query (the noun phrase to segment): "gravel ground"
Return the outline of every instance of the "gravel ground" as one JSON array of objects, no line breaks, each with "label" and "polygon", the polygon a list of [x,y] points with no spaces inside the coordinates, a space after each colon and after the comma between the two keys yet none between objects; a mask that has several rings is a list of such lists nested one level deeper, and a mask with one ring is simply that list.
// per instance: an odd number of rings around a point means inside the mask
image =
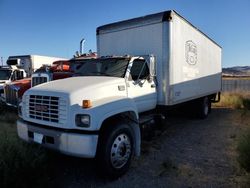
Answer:
[{"label": "gravel ground", "polygon": [[241,111],[237,110],[221,109],[214,109],[206,120],[199,120],[181,115],[175,115],[171,117],[167,117],[163,127],[154,131],[154,136],[147,141],[143,139],[142,150],[142,156],[134,160],[128,173],[116,180],[112,181],[101,178],[97,173],[95,166],[95,160],[80,159],[57,154],[58,162],[53,166],[58,176],[50,178],[49,185],[53,187],[127,187],[216,187],[248,187],[250,184],[249,180],[250,176],[244,170],[239,167],[236,150],[237,140],[249,124],[249,111],[245,114]]}]

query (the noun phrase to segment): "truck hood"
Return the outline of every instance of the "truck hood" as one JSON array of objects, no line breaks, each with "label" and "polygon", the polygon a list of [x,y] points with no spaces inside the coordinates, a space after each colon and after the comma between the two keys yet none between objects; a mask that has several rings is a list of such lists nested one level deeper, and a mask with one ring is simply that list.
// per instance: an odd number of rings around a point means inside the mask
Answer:
[{"label": "truck hood", "polygon": [[3,86],[7,83],[11,81],[8,80],[0,80],[0,89],[3,89]]},{"label": "truck hood", "polygon": [[13,85],[20,86],[24,84],[24,85],[32,83],[31,82],[31,78],[23,78],[25,79],[17,80],[13,81],[8,83],[8,85]]},{"label": "truck hood", "polygon": [[[7,83],[6,86],[7,86],[17,91],[18,91],[18,95],[21,99],[21,97],[25,91],[29,89],[30,87],[31,89],[31,78],[23,78],[25,79],[18,80],[11,82]],[[10,93],[6,95],[11,95],[11,93]]]},{"label": "truck hood", "polygon": [[88,76],[84,77],[73,77],[65,79],[53,81],[43,84],[39,85],[28,90],[27,94],[43,95],[52,96],[61,96],[65,98],[68,98],[71,105],[76,104],[82,104],[83,99],[95,101],[108,97],[117,96],[127,96],[125,84],[125,79],[123,78],[112,77],[98,76]]}]

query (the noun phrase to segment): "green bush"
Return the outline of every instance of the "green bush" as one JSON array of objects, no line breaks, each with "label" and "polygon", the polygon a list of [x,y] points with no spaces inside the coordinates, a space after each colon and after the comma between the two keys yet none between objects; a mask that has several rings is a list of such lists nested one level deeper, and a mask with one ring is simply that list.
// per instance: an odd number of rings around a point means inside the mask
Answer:
[{"label": "green bush", "polygon": [[248,134],[243,135],[240,139],[238,144],[239,158],[238,157],[240,165],[244,168],[249,172],[250,172],[250,132],[246,133]]}]

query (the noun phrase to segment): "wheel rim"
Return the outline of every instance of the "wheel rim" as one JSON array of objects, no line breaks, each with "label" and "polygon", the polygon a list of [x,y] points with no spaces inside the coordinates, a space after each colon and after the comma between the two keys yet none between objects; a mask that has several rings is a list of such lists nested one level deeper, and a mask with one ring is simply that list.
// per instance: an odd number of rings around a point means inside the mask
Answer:
[{"label": "wheel rim", "polygon": [[130,139],[127,135],[123,133],[123,134],[118,135],[114,141],[112,145],[110,157],[111,157],[111,163],[113,167],[119,169],[117,168],[122,168],[129,160],[131,153],[131,143]]}]

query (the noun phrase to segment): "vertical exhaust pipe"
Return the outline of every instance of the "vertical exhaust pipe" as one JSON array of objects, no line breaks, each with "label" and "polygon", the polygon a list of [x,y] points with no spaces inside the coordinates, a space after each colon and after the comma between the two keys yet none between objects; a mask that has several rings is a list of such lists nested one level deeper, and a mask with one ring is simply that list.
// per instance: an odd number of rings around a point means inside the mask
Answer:
[{"label": "vertical exhaust pipe", "polygon": [[85,40],[84,37],[80,42],[80,55],[82,55],[84,50],[84,46]]}]

